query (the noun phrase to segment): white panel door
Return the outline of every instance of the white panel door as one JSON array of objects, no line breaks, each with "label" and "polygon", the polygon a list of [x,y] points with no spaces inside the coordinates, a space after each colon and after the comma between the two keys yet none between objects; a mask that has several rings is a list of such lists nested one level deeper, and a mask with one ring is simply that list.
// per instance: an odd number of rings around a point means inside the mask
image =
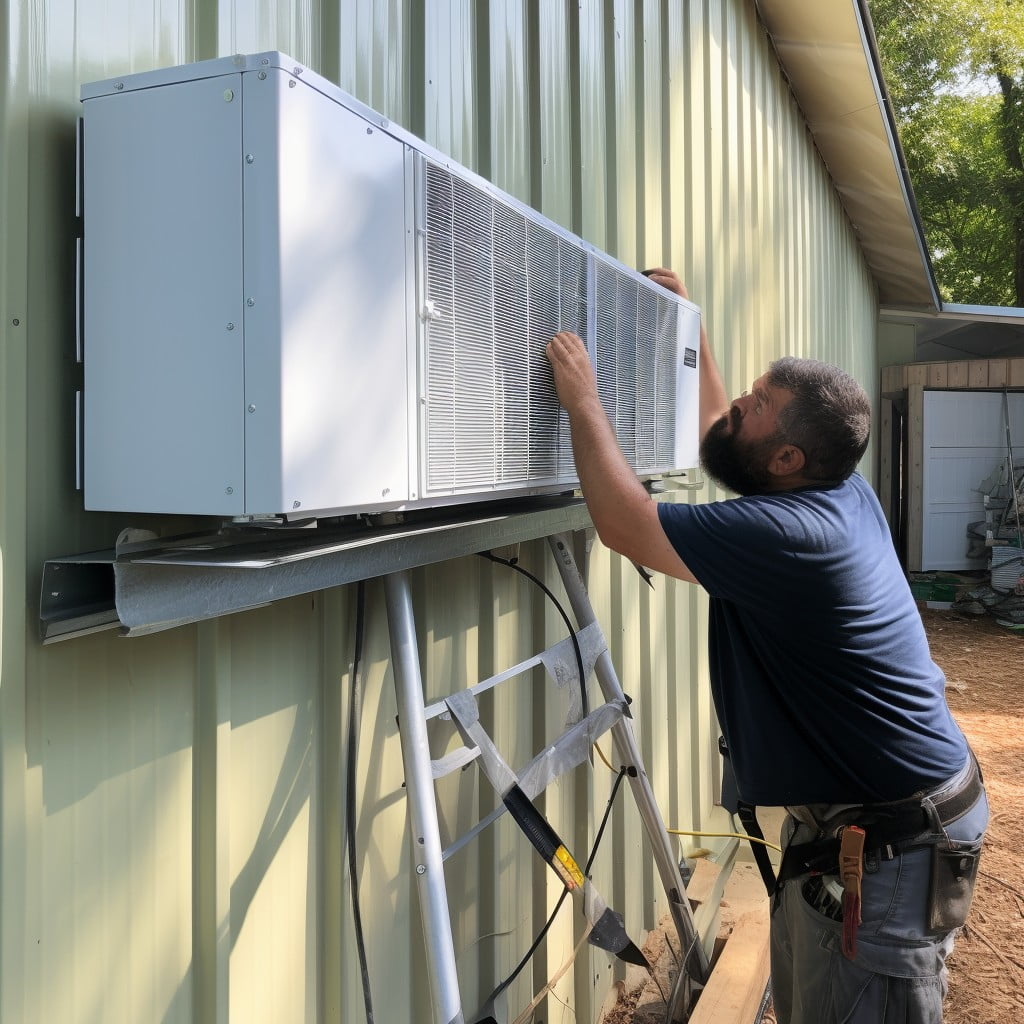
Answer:
[{"label": "white panel door", "polygon": [[[985,568],[988,559],[968,559],[968,525],[983,520],[985,514],[982,494],[976,489],[1007,457],[1004,399],[1002,392],[957,391],[925,391],[924,396],[924,471],[922,565],[923,570],[959,570]],[[1009,410],[1015,457],[1024,457],[1024,393],[1010,393]]]},{"label": "white panel door", "polygon": [[85,504],[88,509],[230,516],[243,512],[243,450],[242,233],[239,74],[176,83],[160,88],[129,87],[122,92],[87,99],[84,105],[84,184]]}]

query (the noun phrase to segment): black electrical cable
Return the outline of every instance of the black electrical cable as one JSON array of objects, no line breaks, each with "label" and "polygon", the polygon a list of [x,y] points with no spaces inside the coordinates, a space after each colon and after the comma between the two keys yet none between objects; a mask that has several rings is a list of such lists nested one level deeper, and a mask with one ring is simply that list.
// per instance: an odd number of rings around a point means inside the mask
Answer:
[{"label": "black electrical cable", "polygon": [[356,818],[356,791],[355,782],[357,762],[358,728],[361,711],[360,677],[365,631],[365,581],[360,581],[357,586],[355,636],[348,725],[346,795],[346,842],[348,857],[349,877],[354,929],[362,983],[366,1023],[373,1024],[374,1019],[370,984],[361,912],[359,900],[355,840]]},{"label": "black electrical cable", "polygon": [[577,663],[583,717],[589,713],[589,704],[586,683],[586,673],[582,653],[577,634],[567,613],[562,605],[553,593],[537,576],[520,566],[516,560],[503,559],[490,552],[479,552],[480,556],[490,561],[509,567],[535,583],[551,601],[557,610],[568,630],[573,646]]},{"label": "black electrical cable", "polygon": [[[528,950],[509,976],[496,988],[491,997],[493,999],[511,984],[530,961],[552,925],[569,891],[566,887],[562,892],[547,920]],[[602,839],[618,789],[629,768],[623,766],[617,774],[607,804],[592,847],[584,868],[584,874],[588,876]]]}]

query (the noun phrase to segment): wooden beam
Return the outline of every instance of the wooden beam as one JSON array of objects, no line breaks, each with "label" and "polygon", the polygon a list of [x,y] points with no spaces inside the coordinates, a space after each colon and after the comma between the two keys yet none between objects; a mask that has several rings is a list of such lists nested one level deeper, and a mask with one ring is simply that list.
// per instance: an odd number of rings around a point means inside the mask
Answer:
[{"label": "wooden beam", "polygon": [[906,382],[908,387],[915,385],[925,385],[927,382],[928,368],[927,364],[915,364],[907,367]]},{"label": "wooden beam", "polygon": [[963,361],[953,362],[948,364],[948,387],[953,388],[963,388],[969,386],[969,382],[968,363]]},{"label": "wooden beam", "polygon": [[988,386],[988,360],[972,360],[968,362],[968,372],[969,386],[972,388],[984,388]]},{"label": "wooden beam", "polygon": [[947,386],[948,376],[948,364],[945,362],[936,362],[928,365],[927,378],[926,384],[930,387],[943,388]]},{"label": "wooden beam", "polygon": [[988,361],[988,387],[1002,387],[1006,386],[1008,379],[1008,363],[1006,359],[992,359]]},{"label": "wooden beam", "polygon": [[769,969],[769,930],[766,900],[764,909],[747,911],[737,920],[690,1018],[690,1024],[750,1024],[754,1019],[768,983]]},{"label": "wooden beam", "polygon": [[881,369],[881,390],[882,394],[892,394],[903,390],[904,386],[903,379],[904,366],[888,366]]}]

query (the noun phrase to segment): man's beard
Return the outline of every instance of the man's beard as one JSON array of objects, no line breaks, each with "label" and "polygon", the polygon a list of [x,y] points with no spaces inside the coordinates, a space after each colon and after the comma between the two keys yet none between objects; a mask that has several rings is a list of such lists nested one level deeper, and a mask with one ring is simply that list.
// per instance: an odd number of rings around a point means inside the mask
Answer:
[{"label": "man's beard", "polygon": [[737,413],[733,418],[732,433],[728,432],[731,411],[724,415],[711,426],[700,445],[700,463],[706,473],[723,487],[740,495],[766,494],[770,489],[772,477],[768,470],[768,459],[781,442],[778,434],[755,442],[742,442],[735,436],[741,419]]}]

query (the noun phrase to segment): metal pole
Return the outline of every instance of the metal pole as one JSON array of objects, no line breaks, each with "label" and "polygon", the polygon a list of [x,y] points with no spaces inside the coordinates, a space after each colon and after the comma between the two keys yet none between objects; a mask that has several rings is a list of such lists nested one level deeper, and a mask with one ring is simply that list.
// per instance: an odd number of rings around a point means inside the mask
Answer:
[{"label": "metal pole", "polygon": [[[636,771],[629,776],[629,782],[654,853],[654,857],[669,901],[671,914],[683,947],[683,971],[692,960],[691,976],[700,983],[705,982],[710,972],[708,957],[699,938],[685,893],[685,888],[666,828],[653,794],[629,720],[623,717],[611,730],[620,757]],[[585,586],[573,557],[571,537],[565,533],[548,538],[580,630],[597,620]],[[606,649],[595,663],[595,672],[605,700],[622,700],[624,696],[609,653]]]},{"label": "metal pole", "polygon": [[400,737],[406,782],[409,817],[412,830],[412,860],[416,874],[435,1024],[464,1024],[459,990],[438,823],[413,612],[408,574],[404,571],[386,575],[384,579],[392,656],[392,667],[397,697]]}]

